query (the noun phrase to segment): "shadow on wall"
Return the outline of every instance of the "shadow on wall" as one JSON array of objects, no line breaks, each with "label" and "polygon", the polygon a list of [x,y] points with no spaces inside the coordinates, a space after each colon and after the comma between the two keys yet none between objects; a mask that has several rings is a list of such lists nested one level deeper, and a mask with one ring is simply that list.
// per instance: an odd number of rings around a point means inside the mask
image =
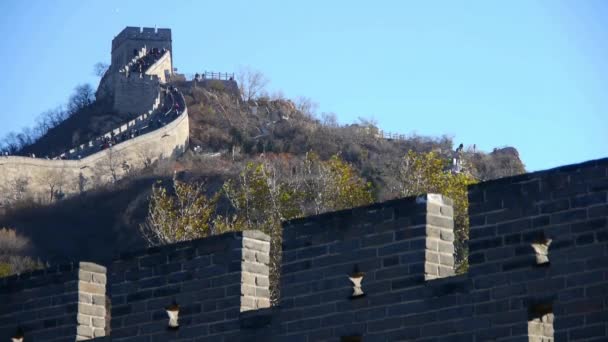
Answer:
[{"label": "shadow on wall", "polygon": [[[49,205],[36,205],[9,210],[4,217],[0,217],[0,227],[11,227],[32,241],[33,256],[52,264],[76,260],[90,260],[96,262],[109,261],[115,256],[127,250],[146,248],[145,242],[139,232],[138,227],[146,218],[151,187],[158,180],[169,180],[171,176],[159,176],[148,174],[124,179],[115,184],[68,198]],[[180,145],[175,148],[170,157],[159,160],[153,166],[171,161],[184,152],[186,146]]]}]

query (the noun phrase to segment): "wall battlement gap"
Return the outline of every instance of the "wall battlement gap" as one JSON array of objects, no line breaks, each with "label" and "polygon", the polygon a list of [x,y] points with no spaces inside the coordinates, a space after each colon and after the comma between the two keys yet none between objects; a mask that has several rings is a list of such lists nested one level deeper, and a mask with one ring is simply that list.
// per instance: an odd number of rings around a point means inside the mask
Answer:
[{"label": "wall battlement gap", "polygon": [[167,28],[160,28],[138,27],[125,27],[112,41],[112,51],[118,47],[127,40],[144,40],[171,41],[172,37],[171,33],[171,29]]},{"label": "wall battlement gap", "polygon": [[[280,305],[268,310],[270,237],[255,231],[237,232],[125,254],[108,267],[108,301],[111,305],[110,334],[103,341],[157,340],[204,341],[220,340],[335,341],[347,336],[362,336],[364,341],[444,341],[605,341],[608,335],[608,202],[608,158],[471,186],[469,196],[471,222],[469,272],[458,276],[453,274],[453,213],[451,200],[432,194],[407,198],[286,222],[284,230]],[[77,330],[95,337],[94,319],[102,312],[83,306],[75,294],[92,290],[92,306],[106,276],[83,273],[81,264],[77,275],[74,266],[33,273],[0,281],[0,303],[9,303],[0,306],[0,339],[7,339],[21,326],[30,341],[49,341],[48,336],[74,337],[77,322],[86,326]],[[175,300],[180,308],[180,329],[167,330],[168,318],[164,308]],[[534,245],[540,238],[553,240],[545,256],[549,262],[538,266]],[[90,281],[93,285],[72,286],[77,281]],[[66,298],[65,305],[48,298]],[[90,316],[91,320],[76,320],[78,315]],[[58,322],[70,322],[66,328]]]}]

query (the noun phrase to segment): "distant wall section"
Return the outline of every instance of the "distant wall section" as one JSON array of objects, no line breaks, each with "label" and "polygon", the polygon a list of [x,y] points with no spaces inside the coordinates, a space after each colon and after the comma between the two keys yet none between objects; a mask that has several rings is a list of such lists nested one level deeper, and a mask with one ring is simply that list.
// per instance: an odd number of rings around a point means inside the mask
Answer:
[{"label": "distant wall section", "polygon": [[137,114],[145,112],[150,108],[150,105],[160,93],[160,88],[159,77],[152,75],[129,74],[128,76],[124,74],[118,74],[114,76],[114,109],[121,114]]},{"label": "distant wall section", "polygon": [[146,71],[146,75],[152,75],[156,76],[161,83],[166,83],[171,75],[172,73],[172,62],[171,53],[172,52],[168,51],[155,63]]},{"label": "distant wall section", "polygon": [[127,172],[140,169],[146,165],[161,158],[166,158],[183,153],[188,143],[189,135],[189,125],[187,108],[179,117],[167,125],[149,133],[121,143],[111,148],[99,152],[80,160],[51,160],[14,156],[0,157],[0,190],[4,195],[0,203],[18,200],[20,196],[33,195],[40,199],[50,198],[51,192],[59,191],[67,195],[90,189],[96,184],[104,184],[124,177]]}]

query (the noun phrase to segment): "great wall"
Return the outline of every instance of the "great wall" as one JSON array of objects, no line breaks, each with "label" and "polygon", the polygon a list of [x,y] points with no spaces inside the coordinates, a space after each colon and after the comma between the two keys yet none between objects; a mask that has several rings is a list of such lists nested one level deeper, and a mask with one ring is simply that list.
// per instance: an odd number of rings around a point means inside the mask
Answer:
[{"label": "great wall", "polygon": [[[83,262],[53,266],[41,270],[0,279],[0,339],[7,341],[255,341],[434,341],[608,341],[608,158],[471,185],[468,190],[470,227],[468,270],[463,274],[454,274],[454,229],[452,201],[440,195],[430,194],[284,222],[279,304],[271,307],[269,285],[270,238],[259,231],[234,232],[196,240],[125,253],[106,265]],[[114,146],[112,150],[134,151],[137,144],[152,146],[168,134],[176,136],[155,152],[162,154],[181,149],[188,140],[187,110],[165,126]],[[30,169],[55,168],[65,164],[81,173],[83,164],[110,158],[108,149],[79,160],[52,161],[10,157],[11,163],[38,163]],[[153,34],[150,30],[136,31],[130,28],[126,32],[137,37]]]},{"label": "great wall", "polygon": [[0,280],[0,338],[6,341],[67,341],[82,340],[111,341],[523,341],[607,341],[608,334],[608,158],[473,185],[469,188],[470,214],[469,268],[466,274],[454,275],[454,240],[451,199],[430,194],[284,222],[280,304],[269,307],[269,237],[260,232],[248,231],[231,233],[124,254],[107,266],[83,262],[53,267]]},{"label": "great wall", "polygon": [[[125,120],[124,124],[88,142],[75,147],[52,159],[18,156],[0,156],[0,190],[4,195],[0,205],[27,196],[42,198],[75,194],[90,189],[96,184],[114,182],[128,173],[142,168],[159,159],[172,157],[183,152],[188,145],[189,131],[188,113],[183,95],[174,88],[169,88],[166,84],[173,75],[171,30],[127,27],[112,40],[112,64],[102,78],[97,91],[97,98],[110,97],[115,111],[122,114],[143,113],[134,118]],[[141,64],[145,67],[138,70],[133,69]],[[142,61],[150,62],[143,65]]]}]

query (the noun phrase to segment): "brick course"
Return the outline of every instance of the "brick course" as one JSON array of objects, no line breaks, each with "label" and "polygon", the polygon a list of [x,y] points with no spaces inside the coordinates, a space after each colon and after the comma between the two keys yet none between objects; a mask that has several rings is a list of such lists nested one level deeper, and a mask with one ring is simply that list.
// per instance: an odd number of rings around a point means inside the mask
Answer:
[{"label": "brick course", "polygon": [[[369,206],[290,221],[284,224],[283,257],[280,306],[268,308],[268,237],[258,232],[231,233],[126,255],[109,266],[108,289],[112,305],[110,335],[95,340],[140,341],[338,341],[342,340],[389,341],[608,341],[608,158],[474,185],[469,190],[471,226],[468,274],[453,275],[453,229],[451,203],[449,199],[433,194],[390,201]],[[35,340],[51,340],[49,336],[75,336],[76,318],[86,314],[84,309],[78,316],[78,300],[94,302],[98,291],[94,276],[82,271],[82,278],[92,281],[79,288],[91,292],[91,296],[78,297],[76,283],[79,273],[69,266],[2,280],[0,287],[0,339],[6,339],[20,326]],[[174,301],[180,306],[180,329],[167,330],[168,318],[164,308]],[[548,263],[539,264],[532,244],[551,239],[547,255]],[[348,277],[363,273],[363,296],[352,297],[354,287]],[[37,317],[49,317],[60,297],[67,301],[61,315],[49,323]],[[67,330],[58,322],[71,322]]]}]

